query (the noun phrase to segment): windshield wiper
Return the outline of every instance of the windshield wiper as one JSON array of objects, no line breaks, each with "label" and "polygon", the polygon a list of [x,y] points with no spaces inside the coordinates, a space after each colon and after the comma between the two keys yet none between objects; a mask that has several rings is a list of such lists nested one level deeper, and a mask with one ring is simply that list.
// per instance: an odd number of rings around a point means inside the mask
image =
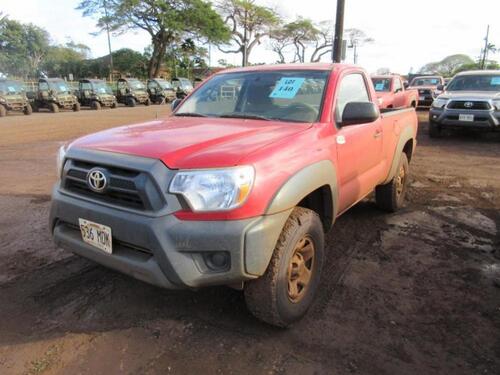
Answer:
[{"label": "windshield wiper", "polygon": [[175,113],[174,116],[178,116],[195,117],[210,117],[204,114],[193,112],[182,112],[180,113]]},{"label": "windshield wiper", "polygon": [[228,114],[223,114],[217,117],[224,118],[235,118],[250,119],[261,120],[269,121],[273,120],[269,118],[264,116],[256,115],[252,114],[236,113],[232,113]]}]

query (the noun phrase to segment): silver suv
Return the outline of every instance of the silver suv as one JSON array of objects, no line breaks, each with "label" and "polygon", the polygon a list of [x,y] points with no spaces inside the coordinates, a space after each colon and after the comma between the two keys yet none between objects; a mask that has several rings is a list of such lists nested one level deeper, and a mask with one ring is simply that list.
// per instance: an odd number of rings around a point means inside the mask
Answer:
[{"label": "silver suv", "polygon": [[444,89],[445,91],[433,101],[429,114],[429,135],[432,137],[439,137],[443,128],[462,128],[474,130],[493,131],[500,131],[500,70],[486,70],[482,71],[470,71],[457,74]]}]

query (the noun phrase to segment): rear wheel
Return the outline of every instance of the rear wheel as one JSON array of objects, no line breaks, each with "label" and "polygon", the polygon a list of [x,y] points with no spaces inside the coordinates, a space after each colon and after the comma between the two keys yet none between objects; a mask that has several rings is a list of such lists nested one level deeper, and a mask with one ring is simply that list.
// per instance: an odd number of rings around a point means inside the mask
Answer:
[{"label": "rear wheel", "polygon": [[33,110],[30,104],[28,103],[24,108],[23,113],[26,115],[31,115],[33,111]]},{"label": "rear wheel", "polygon": [[250,311],[259,319],[267,323],[281,327],[285,327],[298,320],[304,316],[311,304],[316,291],[319,285],[324,252],[324,235],[323,228],[320,218],[314,211],[300,207],[296,207],[286,222],[279,238],[269,265],[264,275],[257,279],[247,282],[244,289],[246,303]]},{"label": "rear wheel", "polygon": [[50,103],[49,106],[50,111],[53,113],[57,113],[59,112],[59,108],[57,104],[55,103]]},{"label": "rear wheel", "polygon": [[440,126],[436,123],[432,121],[429,121],[429,127],[428,132],[429,130],[429,136],[432,138],[438,138],[442,136],[442,130]]},{"label": "rear wheel", "polygon": [[5,107],[6,106],[0,105],[0,117],[5,117],[7,113],[7,111]]},{"label": "rear wheel", "polygon": [[390,182],[384,185],[380,185],[375,188],[375,197],[377,205],[381,208],[389,212],[394,212],[403,206],[405,196],[407,188],[409,173],[409,165],[407,155],[402,152],[396,174]]},{"label": "rear wheel", "polygon": [[118,104],[117,102],[113,102],[111,106],[111,108],[117,108]]},{"label": "rear wheel", "polygon": [[91,106],[92,109],[95,110],[100,110],[101,108],[101,104],[97,101],[92,101]]}]

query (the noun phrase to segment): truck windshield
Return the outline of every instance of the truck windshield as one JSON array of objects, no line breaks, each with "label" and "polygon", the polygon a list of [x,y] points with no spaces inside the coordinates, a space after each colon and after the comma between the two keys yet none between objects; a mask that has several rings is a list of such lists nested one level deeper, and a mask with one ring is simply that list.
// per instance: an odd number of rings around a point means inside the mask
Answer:
[{"label": "truck windshield", "polygon": [[99,83],[94,83],[94,86],[96,93],[103,94],[112,94],[112,90],[111,89],[106,83],[102,82],[97,82]]},{"label": "truck windshield", "polygon": [[376,92],[388,92],[390,91],[391,81],[389,78],[372,78],[372,81]]},{"label": "truck windshield", "polygon": [[66,82],[62,81],[59,81],[49,82],[49,88],[52,90],[57,93],[65,93],[70,92],[70,90],[66,83]]},{"label": "truck windshield", "polygon": [[134,90],[144,90],[145,88],[144,84],[138,80],[129,80],[128,83],[130,87]]},{"label": "truck windshield", "polygon": [[228,117],[298,122],[314,122],[318,120],[326,84],[330,71],[300,70],[272,70],[270,71],[260,71],[225,73],[217,75],[210,79],[189,97],[185,101],[178,109],[174,115],[178,116]]},{"label": "truck windshield", "polygon": [[500,74],[496,75],[470,75],[458,76],[453,79],[447,87],[447,91],[500,91]]},{"label": "truck windshield", "polygon": [[170,82],[167,81],[162,79],[156,79],[157,83],[159,84],[161,88],[165,90],[169,89],[173,89],[173,88]]},{"label": "truck windshield", "polygon": [[13,94],[18,94],[23,92],[25,90],[20,82],[12,81],[0,81],[0,94],[6,95]]},{"label": "truck windshield", "polygon": [[417,77],[411,82],[410,86],[435,86],[440,85],[441,81],[439,77]]}]

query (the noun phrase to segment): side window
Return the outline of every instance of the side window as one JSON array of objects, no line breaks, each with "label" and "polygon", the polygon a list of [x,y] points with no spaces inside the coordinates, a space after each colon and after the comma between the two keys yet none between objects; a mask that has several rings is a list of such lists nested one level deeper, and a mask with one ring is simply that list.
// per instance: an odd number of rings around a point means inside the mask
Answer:
[{"label": "side window", "polygon": [[341,122],[343,111],[347,103],[352,102],[370,102],[369,96],[365,81],[362,74],[358,73],[354,73],[343,77],[341,82],[337,91],[337,95],[335,113],[335,118],[337,122]]},{"label": "side window", "polygon": [[394,81],[394,92],[402,91],[402,89],[401,80],[398,78],[397,77]]}]

